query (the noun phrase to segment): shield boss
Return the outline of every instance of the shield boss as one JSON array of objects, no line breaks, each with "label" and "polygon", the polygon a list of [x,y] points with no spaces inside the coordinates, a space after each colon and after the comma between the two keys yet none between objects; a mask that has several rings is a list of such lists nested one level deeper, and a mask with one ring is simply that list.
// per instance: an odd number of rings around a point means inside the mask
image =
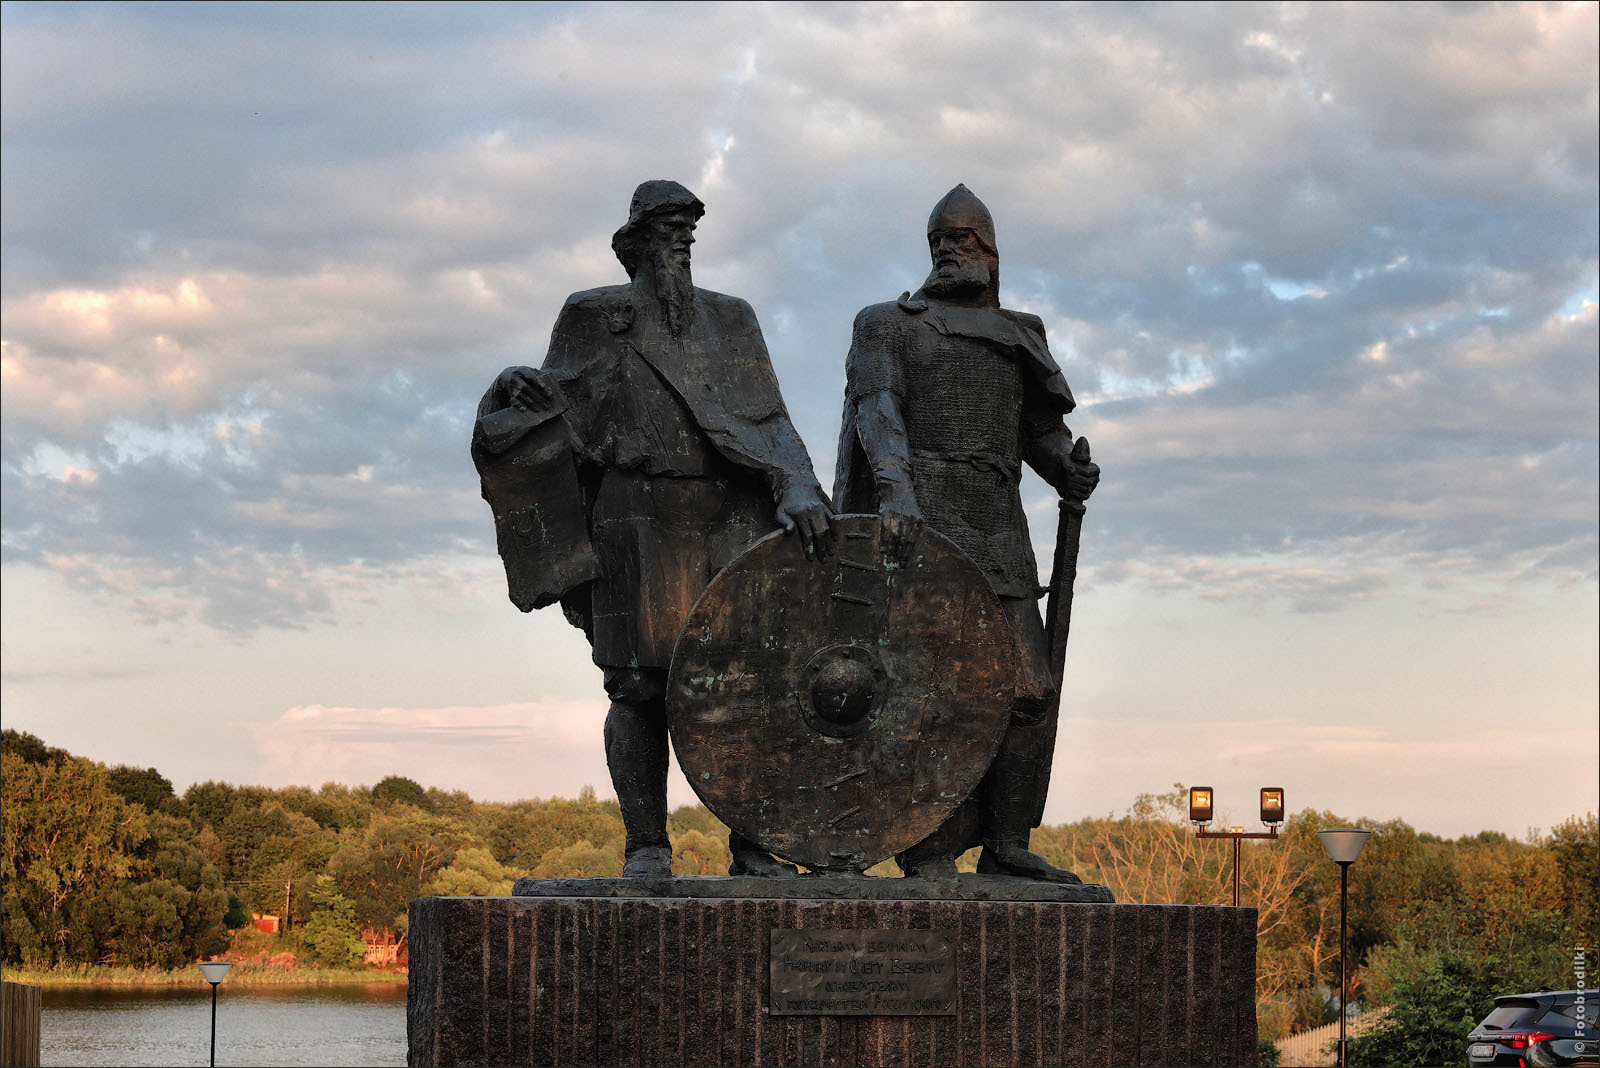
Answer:
[{"label": "shield boss", "polygon": [[840,516],[838,551],[827,561],[806,560],[798,538],[775,533],[757,542],[715,577],[692,609],[678,638],[670,672],[667,704],[673,745],[684,774],[702,800],[729,827],[777,855],[816,870],[862,870],[926,838],[970,795],[992,762],[1009,720],[1016,674],[1016,651],[1000,603],[978,568],[947,539],[923,524],[904,564],[885,555],[877,516]]}]

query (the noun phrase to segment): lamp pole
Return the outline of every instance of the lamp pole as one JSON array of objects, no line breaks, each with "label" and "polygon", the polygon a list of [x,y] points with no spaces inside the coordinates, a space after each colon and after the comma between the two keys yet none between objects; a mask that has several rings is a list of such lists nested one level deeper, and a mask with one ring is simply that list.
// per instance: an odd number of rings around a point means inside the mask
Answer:
[{"label": "lamp pole", "polygon": [[1348,873],[1351,861],[1338,861],[1341,879],[1340,914],[1341,921],[1340,938],[1340,997],[1339,1064],[1340,1068],[1347,1068],[1347,1013],[1346,1009],[1348,993],[1347,968],[1347,925]]},{"label": "lamp pole", "polygon": [[1260,839],[1275,840],[1280,836],[1276,827],[1267,832],[1246,832],[1241,828],[1236,827],[1225,831],[1196,830],[1196,837],[1204,839],[1228,838],[1233,840],[1232,853],[1232,905],[1239,908],[1240,900],[1240,840],[1245,839]]},{"label": "lamp pole", "polygon": [[1347,1064],[1347,938],[1348,872],[1350,866],[1360,854],[1372,832],[1355,828],[1334,828],[1317,832],[1331,859],[1339,865],[1341,874],[1340,915],[1339,1067],[1344,1068]]},{"label": "lamp pole", "polygon": [[212,1000],[210,1048],[210,1063],[214,1068],[215,1064],[217,988],[232,966],[230,962],[213,960],[200,962],[198,966],[211,986]]}]

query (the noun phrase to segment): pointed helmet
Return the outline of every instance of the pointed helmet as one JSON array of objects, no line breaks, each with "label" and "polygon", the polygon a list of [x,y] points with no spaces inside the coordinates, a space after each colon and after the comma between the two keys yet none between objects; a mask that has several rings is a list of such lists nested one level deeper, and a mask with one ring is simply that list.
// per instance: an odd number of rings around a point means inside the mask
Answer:
[{"label": "pointed helmet", "polygon": [[975,233],[980,244],[992,255],[998,255],[993,220],[988,208],[963,184],[958,184],[944,196],[933,209],[928,222],[928,234],[930,238],[937,231],[947,229],[968,229]]}]

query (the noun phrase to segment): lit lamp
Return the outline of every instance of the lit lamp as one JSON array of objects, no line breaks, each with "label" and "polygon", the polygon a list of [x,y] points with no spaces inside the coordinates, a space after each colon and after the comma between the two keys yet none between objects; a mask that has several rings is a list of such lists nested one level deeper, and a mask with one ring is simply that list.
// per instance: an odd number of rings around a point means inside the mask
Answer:
[{"label": "lit lamp", "polygon": [[1340,917],[1341,921],[1340,944],[1340,965],[1341,981],[1339,1005],[1340,1020],[1339,1043],[1339,1067],[1343,1068],[1346,1064],[1347,1045],[1346,1030],[1347,971],[1346,956],[1348,877],[1349,866],[1358,858],[1372,832],[1355,828],[1334,828],[1317,832],[1329,856],[1340,866],[1341,880]]},{"label": "lit lamp", "polygon": [[1280,787],[1263,787],[1260,791],[1260,821],[1269,827],[1284,822],[1284,790]]},{"label": "lit lamp", "polygon": [[1191,822],[1198,824],[1210,823],[1213,818],[1213,792],[1211,787],[1191,787],[1189,795],[1189,818]]},{"label": "lit lamp", "polygon": [[232,966],[231,962],[214,960],[197,963],[207,981],[211,984],[212,996],[211,1037],[211,1054],[210,1063],[214,1068],[215,1058],[217,987],[221,983]]}]

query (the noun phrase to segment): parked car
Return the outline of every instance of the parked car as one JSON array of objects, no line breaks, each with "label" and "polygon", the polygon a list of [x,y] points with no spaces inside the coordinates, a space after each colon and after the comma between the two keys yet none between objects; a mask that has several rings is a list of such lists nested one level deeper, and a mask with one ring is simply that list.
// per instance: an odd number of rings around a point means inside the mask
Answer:
[{"label": "parked car", "polygon": [[1498,997],[1490,1014],[1468,1035],[1467,1062],[1469,1066],[1521,1066],[1525,1068],[1552,1068],[1556,1066],[1600,1065],[1600,990],[1543,991]]}]

